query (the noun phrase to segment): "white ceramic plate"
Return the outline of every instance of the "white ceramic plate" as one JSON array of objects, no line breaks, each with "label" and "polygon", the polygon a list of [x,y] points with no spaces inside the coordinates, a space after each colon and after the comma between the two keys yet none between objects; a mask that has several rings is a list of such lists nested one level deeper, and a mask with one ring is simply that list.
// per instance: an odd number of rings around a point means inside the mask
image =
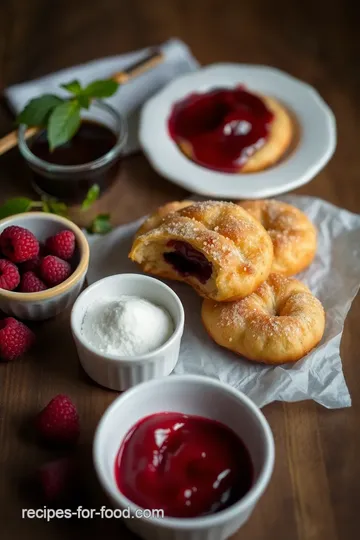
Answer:
[{"label": "white ceramic plate", "polygon": [[[317,92],[310,86],[279,70],[264,66],[233,64],[216,64],[178,78],[167,86],[147,102],[142,110],[139,135],[141,146],[154,168],[168,179],[192,192],[210,197],[232,199],[270,197],[290,190],[309,182],[324,167],[331,157],[336,147],[336,123],[332,112]],[[282,102],[295,117],[297,125],[297,140],[281,161],[270,168],[257,173],[239,174],[222,173],[201,167],[185,157],[168,134],[167,123],[173,104],[194,91],[203,92],[215,87],[232,87],[244,83],[249,90],[275,98]]]}]

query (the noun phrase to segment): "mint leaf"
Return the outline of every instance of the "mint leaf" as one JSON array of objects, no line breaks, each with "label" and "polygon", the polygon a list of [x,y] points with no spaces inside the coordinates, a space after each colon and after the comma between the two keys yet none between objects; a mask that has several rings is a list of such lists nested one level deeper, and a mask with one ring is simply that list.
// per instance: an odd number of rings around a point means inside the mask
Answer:
[{"label": "mint leaf", "polygon": [[90,97],[82,94],[78,94],[77,97],[77,99],[79,103],[82,108],[88,109],[90,105]]},{"label": "mint leaf", "polygon": [[55,201],[48,202],[51,214],[52,213],[60,216],[67,217],[68,213],[68,209],[66,204],[61,202]]},{"label": "mint leaf", "polygon": [[0,208],[0,219],[16,214],[22,213],[26,212],[30,210],[32,206],[32,200],[24,197],[20,197],[16,198],[12,198],[6,201]]},{"label": "mint leaf", "polygon": [[112,96],[117,91],[119,84],[110,78],[106,80],[100,80],[90,83],[87,87],[83,89],[83,94],[93,98],[104,98]]},{"label": "mint leaf", "polygon": [[51,213],[50,208],[50,207],[47,200],[44,197],[42,200],[42,211],[46,213]]},{"label": "mint leaf", "polygon": [[75,95],[77,100],[82,108],[84,108],[88,109],[90,104],[90,98],[88,95],[84,95],[83,93],[84,89],[82,88],[80,83],[77,79],[68,83],[64,84],[61,85],[61,87]]},{"label": "mint leaf", "polygon": [[73,80],[68,83],[62,84],[60,86],[71,93],[77,95],[82,92],[82,88],[79,81],[77,80]]},{"label": "mint leaf", "polygon": [[96,216],[92,222],[88,230],[89,233],[98,234],[105,234],[112,230],[112,226],[110,222],[110,215],[108,214],[101,214],[97,216]]},{"label": "mint leaf", "polygon": [[51,151],[70,140],[78,130],[81,121],[80,114],[80,106],[77,100],[70,100],[58,105],[53,111],[50,116],[48,126],[48,138]]},{"label": "mint leaf", "polygon": [[30,100],[22,111],[17,118],[17,122],[20,124],[24,124],[28,126],[45,126],[48,120],[49,116],[54,109],[56,107],[65,102],[56,95],[48,94],[43,95],[43,96]]},{"label": "mint leaf", "polygon": [[60,202],[55,199],[48,198],[46,197],[42,197],[42,207],[43,211],[47,213],[51,213],[66,217],[68,214],[68,208],[66,204],[62,202]]},{"label": "mint leaf", "polygon": [[99,185],[95,184],[89,189],[89,190],[82,204],[81,209],[84,211],[90,208],[93,204],[99,197],[100,193],[100,189]]}]

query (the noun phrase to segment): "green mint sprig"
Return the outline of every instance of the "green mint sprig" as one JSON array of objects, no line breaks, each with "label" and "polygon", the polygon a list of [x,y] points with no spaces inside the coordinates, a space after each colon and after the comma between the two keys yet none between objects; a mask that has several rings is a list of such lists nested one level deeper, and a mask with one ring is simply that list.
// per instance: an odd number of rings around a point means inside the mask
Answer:
[{"label": "green mint sprig", "polygon": [[112,226],[110,220],[110,214],[98,214],[100,215],[96,216],[88,228],[87,231],[92,234],[105,234],[111,231],[112,230]]},{"label": "green mint sprig", "polygon": [[16,214],[27,212],[34,209],[34,201],[24,197],[16,197],[18,198],[13,198],[6,201],[0,208],[0,219],[3,219],[9,216]]},{"label": "green mint sprig", "polygon": [[[0,206],[0,219],[8,217],[12,215],[18,214],[35,210],[58,215],[65,217],[68,217],[68,208],[66,204],[55,199],[44,197],[40,200],[34,200],[24,197],[15,197],[7,200],[4,204]],[[110,231],[112,227],[109,214],[98,214],[93,220],[87,230],[89,233],[98,234],[105,234]],[[100,187],[95,183],[89,190],[82,204],[81,209],[84,211],[89,209],[99,197],[100,193]]]},{"label": "green mint sprig", "polygon": [[98,184],[94,184],[89,190],[83,202],[82,201],[81,209],[84,211],[88,210],[100,196],[100,188]]},{"label": "green mint sprig", "polygon": [[68,214],[68,209],[65,203],[60,202],[54,199],[44,197],[40,200],[34,200],[24,197],[17,197],[7,200],[0,208],[0,219],[2,219],[13,215],[36,210],[59,215],[66,217]]},{"label": "green mint sprig", "polygon": [[49,146],[51,151],[72,139],[80,127],[81,119],[81,109],[88,109],[93,99],[101,99],[110,97],[115,94],[119,86],[114,80],[109,79],[95,81],[84,87],[76,80],[60,85],[65,90],[69,93],[69,98],[64,98],[51,94],[45,94],[29,101],[25,107],[20,113],[17,118],[17,123],[24,124],[29,127],[42,127],[47,129],[47,135]]},{"label": "green mint sprig", "polygon": [[[87,230],[91,234],[106,234],[112,230],[112,226],[110,220],[110,214],[98,214],[93,220]],[[100,196],[100,187],[95,183],[89,190],[81,206],[81,210],[84,211],[88,210]]]}]

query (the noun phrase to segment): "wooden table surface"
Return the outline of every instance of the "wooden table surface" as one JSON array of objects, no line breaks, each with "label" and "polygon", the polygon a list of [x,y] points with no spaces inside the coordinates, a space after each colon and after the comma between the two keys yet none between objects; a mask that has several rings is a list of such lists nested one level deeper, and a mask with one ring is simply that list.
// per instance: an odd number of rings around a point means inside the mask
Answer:
[{"label": "wooden table surface", "polygon": [[[360,149],[359,145],[360,89],[358,18],[352,0],[305,0],[298,2],[283,0],[174,0],[88,1],[4,0],[0,5],[0,85],[4,87],[77,63],[158,43],[176,35],[184,40],[202,64],[224,61],[255,63],[273,65],[314,85],[333,109],[337,118],[339,142],[335,156],[323,172],[297,192],[317,196],[355,212],[360,211]],[[238,540],[357,540],[360,490],[360,335],[359,330],[360,302],[358,297],[347,318],[341,346],[345,374],[353,400],[353,407],[343,410],[327,410],[311,402],[287,404],[276,403],[263,409],[274,432],[276,444],[276,466],[270,485],[250,520],[234,537]],[[0,366],[0,494],[1,538],[5,540],[25,538],[29,540],[76,538],[81,534],[96,538],[132,538],[117,521],[51,521],[21,519],[21,509],[34,507],[36,499],[26,480],[37,466],[56,455],[37,444],[29,429],[29,420],[55,393],[68,393],[78,405],[82,423],[81,439],[78,451],[86,465],[87,506],[96,508],[106,502],[91,468],[91,446],[94,430],[100,417],[116,394],[98,387],[85,377],[79,365],[69,328],[69,316],[68,312],[57,319],[37,325],[38,344],[33,352],[21,360]],[[101,200],[98,209],[111,211],[115,223],[124,223],[140,216],[166,201],[183,197],[186,193],[157,175],[142,155],[126,159],[117,183]],[[30,193],[28,173],[16,150],[0,159],[0,198]],[[0,109],[0,136],[11,129],[13,120],[5,109]]]}]

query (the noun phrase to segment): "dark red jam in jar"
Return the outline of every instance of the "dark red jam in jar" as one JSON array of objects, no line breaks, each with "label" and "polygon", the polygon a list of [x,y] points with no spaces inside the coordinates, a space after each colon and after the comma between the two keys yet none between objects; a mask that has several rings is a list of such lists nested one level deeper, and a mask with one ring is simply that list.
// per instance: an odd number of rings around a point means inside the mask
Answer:
[{"label": "dark red jam in jar", "polygon": [[239,172],[250,157],[266,143],[273,118],[273,114],[266,106],[263,100],[239,86],[233,89],[215,89],[206,93],[194,93],[174,105],[168,121],[168,128],[171,137],[185,152],[193,161],[205,167],[223,172],[234,173]]},{"label": "dark red jam in jar", "polygon": [[250,490],[253,482],[253,468],[249,453],[240,438],[230,429],[217,421],[197,416],[190,416],[179,413],[164,412],[145,417],[131,429],[121,446],[116,459],[115,468],[116,481],[119,489],[126,497],[140,507],[148,509],[163,509],[166,516],[188,518],[210,514],[225,509],[239,500]]},{"label": "dark red jam in jar", "polygon": [[[82,202],[92,184],[98,184],[102,192],[115,180],[119,165],[119,159],[110,158],[101,166],[93,167],[92,163],[105,156],[113,149],[117,142],[117,136],[109,127],[96,121],[84,119],[74,137],[66,143],[51,151],[48,143],[46,129],[34,136],[29,143],[29,147],[32,153],[44,162],[44,166],[31,165],[34,173],[33,182],[36,190],[44,194],[69,202]],[[52,171],[52,165],[64,167],[59,171]],[[77,170],[77,166],[81,166],[81,171]]]}]

